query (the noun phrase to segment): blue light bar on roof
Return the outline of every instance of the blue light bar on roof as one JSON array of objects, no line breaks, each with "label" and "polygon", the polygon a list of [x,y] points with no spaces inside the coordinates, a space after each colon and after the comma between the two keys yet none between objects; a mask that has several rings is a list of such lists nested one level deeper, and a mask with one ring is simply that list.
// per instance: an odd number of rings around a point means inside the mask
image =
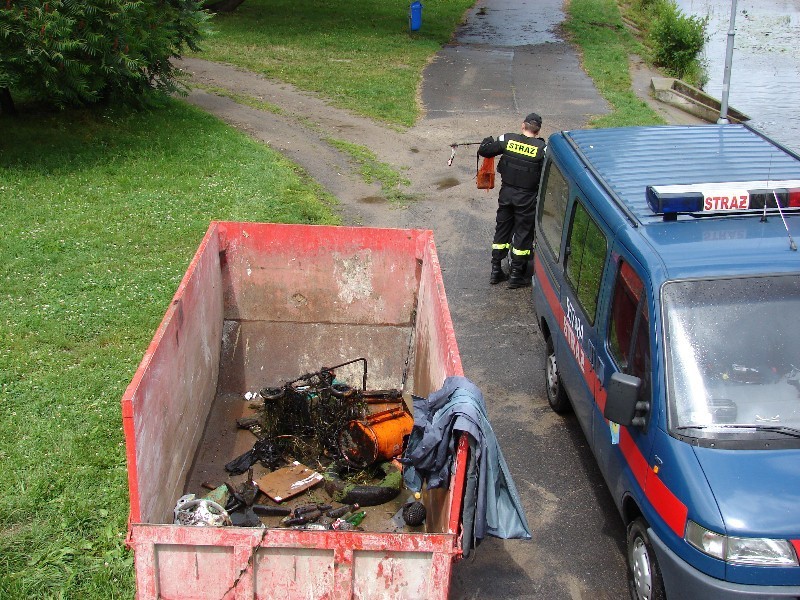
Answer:
[{"label": "blue light bar on roof", "polygon": [[666,215],[697,212],[702,210],[704,197],[703,193],[698,191],[680,190],[670,191],[665,188],[676,188],[685,186],[647,186],[646,191],[647,202],[654,213]]},{"label": "blue light bar on roof", "polygon": [[703,183],[680,185],[646,186],[646,199],[654,213],[664,215],[665,219],[676,218],[678,214],[705,213],[718,213],[776,209],[791,209],[800,208],[800,180],[783,180],[779,181],[756,181]]}]

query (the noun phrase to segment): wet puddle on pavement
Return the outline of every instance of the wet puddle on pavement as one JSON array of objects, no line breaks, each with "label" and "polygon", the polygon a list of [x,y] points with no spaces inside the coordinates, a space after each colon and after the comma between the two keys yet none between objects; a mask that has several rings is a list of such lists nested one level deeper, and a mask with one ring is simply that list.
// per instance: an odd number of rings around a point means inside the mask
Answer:
[{"label": "wet puddle on pavement", "polygon": [[436,182],[438,190],[443,190],[451,188],[456,186],[460,184],[460,182],[457,178],[453,177],[446,177],[448,178],[441,179]]},{"label": "wet puddle on pavement", "polygon": [[[467,18],[467,24],[457,30],[457,39],[460,44],[489,44],[500,47],[525,46],[556,42],[561,40],[554,31],[564,18],[561,1],[523,0],[493,0],[490,5],[480,2],[472,9],[476,18]],[[513,27],[508,26],[513,23]]]}]

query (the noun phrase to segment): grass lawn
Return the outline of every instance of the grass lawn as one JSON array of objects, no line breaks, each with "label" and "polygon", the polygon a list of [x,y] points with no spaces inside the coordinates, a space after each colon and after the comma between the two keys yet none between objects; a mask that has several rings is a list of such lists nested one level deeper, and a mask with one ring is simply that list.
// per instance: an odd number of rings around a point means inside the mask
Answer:
[{"label": "grass lawn", "polygon": [[219,14],[211,21],[216,33],[204,42],[201,58],[229,63],[293,84],[301,89],[319,92],[337,105],[385,122],[411,126],[419,115],[416,94],[422,70],[433,54],[449,41],[453,31],[474,0],[443,0],[423,3],[422,26],[418,32],[409,32],[408,14],[410,1],[406,0],[360,0],[356,2],[332,2],[325,0],[246,0],[233,14]]},{"label": "grass lawn", "polygon": [[24,114],[17,120],[3,119],[0,157],[0,451],[0,598],[132,598],[133,590],[132,556],[124,548],[128,503],[125,455],[119,401],[211,219],[313,223],[337,223],[328,198],[281,156],[196,109],[173,101],[165,109],[147,113],[87,112],[52,115]]},{"label": "grass lawn", "polygon": [[569,33],[571,41],[579,47],[584,68],[602,95],[612,107],[612,113],[592,120],[591,127],[610,127],[663,124],[663,120],[632,91],[628,55],[644,52],[642,47],[624,26],[617,0],[569,0],[567,7],[568,17],[565,23],[565,29]]}]

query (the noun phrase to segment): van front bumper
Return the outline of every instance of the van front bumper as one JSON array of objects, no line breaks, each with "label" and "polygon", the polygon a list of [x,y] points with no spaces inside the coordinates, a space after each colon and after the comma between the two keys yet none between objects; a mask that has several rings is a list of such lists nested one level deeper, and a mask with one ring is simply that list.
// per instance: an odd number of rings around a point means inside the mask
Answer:
[{"label": "van front bumper", "polygon": [[711,598],[718,600],[738,600],[796,599],[800,598],[800,586],[767,586],[739,584],[725,581],[709,576],[693,567],[670,550],[658,537],[653,530],[649,528],[648,533],[656,554],[666,590],[668,599],[693,600],[707,600]]}]

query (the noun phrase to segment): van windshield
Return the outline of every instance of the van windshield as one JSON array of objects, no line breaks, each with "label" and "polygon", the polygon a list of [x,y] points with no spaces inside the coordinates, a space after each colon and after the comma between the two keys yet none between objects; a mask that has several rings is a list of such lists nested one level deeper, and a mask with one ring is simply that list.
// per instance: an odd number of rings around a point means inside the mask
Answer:
[{"label": "van windshield", "polygon": [[793,275],[672,282],[663,287],[663,303],[668,374],[667,382],[670,428],[687,434],[707,437],[739,435],[749,436],[766,431],[800,435],[800,277]]}]

